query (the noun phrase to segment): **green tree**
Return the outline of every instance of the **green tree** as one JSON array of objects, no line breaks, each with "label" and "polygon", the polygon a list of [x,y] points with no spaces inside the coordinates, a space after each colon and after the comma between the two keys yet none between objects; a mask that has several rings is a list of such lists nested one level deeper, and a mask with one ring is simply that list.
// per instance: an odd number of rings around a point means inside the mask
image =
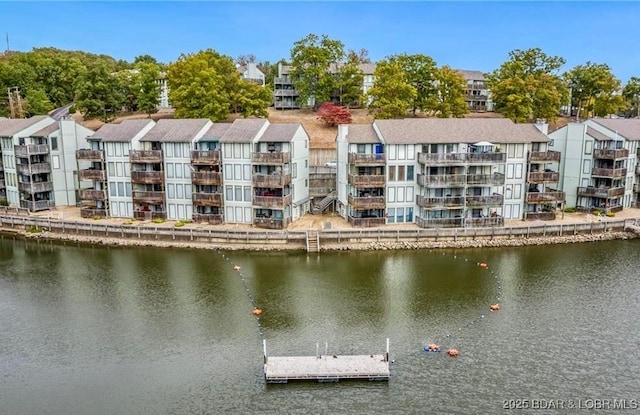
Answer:
[{"label": "green tree", "polygon": [[640,117],[640,77],[631,77],[627,84],[623,87],[623,96],[627,102],[627,111],[626,115],[629,117],[634,117],[632,116]]},{"label": "green tree", "polygon": [[116,118],[119,111],[123,104],[124,98],[120,78],[114,74],[111,67],[103,61],[96,61],[96,63],[91,67],[78,79],[76,89],[77,99],[76,106],[86,119],[98,118],[104,122],[109,122]]},{"label": "green tree", "polygon": [[595,115],[602,116],[612,114],[616,114],[625,108],[624,98],[619,93],[621,89],[621,82],[612,74],[608,65],[588,62],[586,64],[577,66],[563,74],[566,81],[571,88],[572,106],[577,108],[576,115],[576,119],[580,118],[581,113],[587,117]]},{"label": "green tree", "polygon": [[407,55],[406,53],[390,57],[391,61],[397,62],[405,73],[408,81],[415,89],[416,93],[409,107],[415,117],[418,110],[425,112],[430,112],[434,110],[432,106],[436,93],[435,80],[436,82],[437,67],[436,63],[431,57],[421,54]]},{"label": "green tree", "polygon": [[367,95],[370,100],[369,109],[369,113],[374,115],[377,119],[401,118],[406,116],[407,110],[415,100],[417,95],[416,89],[410,82],[406,73],[400,63],[394,60],[383,60],[378,63],[374,75],[376,81],[373,87],[368,91]]},{"label": "green tree", "polygon": [[532,119],[541,118],[553,121],[557,118],[560,107],[568,95],[568,90],[561,78],[557,75],[557,71],[566,61],[560,57],[546,55],[539,47],[525,50],[514,50],[509,53],[510,59],[489,75],[487,85],[491,91],[491,95],[496,111],[501,113],[516,122],[525,122]]},{"label": "green tree", "polygon": [[456,117],[461,118],[467,113],[469,108],[465,100],[464,92],[466,84],[466,79],[461,73],[447,66],[444,66],[436,72],[436,92],[432,98],[433,102],[430,106],[436,111],[438,117],[443,118]]},{"label": "green tree", "polygon": [[158,82],[160,75],[160,67],[157,63],[142,61],[135,65],[137,71],[138,71],[135,84],[135,91],[137,102],[137,109],[151,115],[157,111],[158,101],[160,93],[160,86]]},{"label": "green tree", "polygon": [[122,97],[122,107],[123,111],[134,112],[138,110],[137,85],[140,74],[134,70],[123,70],[112,74],[118,79],[118,83]]},{"label": "green tree", "polygon": [[310,34],[303,39],[296,42],[291,50],[291,62],[293,69],[290,75],[294,81],[294,85],[299,94],[300,103],[312,101],[314,110],[322,103],[330,100],[331,93],[339,89],[335,76],[331,72],[331,66],[340,64],[345,57],[344,46],[342,42],[329,39],[325,34],[320,37],[314,34]]},{"label": "green tree", "polygon": [[234,106],[234,112],[241,114],[245,118],[251,116],[268,118],[268,113],[267,109],[270,105],[272,101],[272,90],[249,81],[241,80],[236,91],[232,94]]},{"label": "green tree", "polygon": [[54,109],[54,105],[50,102],[44,90],[40,89],[32,89],[25,95],[25,105],[27,116],[30,117],[34,115],[41,115],[46,114],[53,109]]},{"label": "green tree", "polygon": [[348,107],[352,105],[359,105],[362,101],[363,96],[362,88],[364,76],[363,72],[359,66],[361,62],[356,55],[349,55],[345,63],[343,64],[336,65],[336,70],[335,79],[336,77],[338,91],[336,91],[339,97],[339,104]]}]

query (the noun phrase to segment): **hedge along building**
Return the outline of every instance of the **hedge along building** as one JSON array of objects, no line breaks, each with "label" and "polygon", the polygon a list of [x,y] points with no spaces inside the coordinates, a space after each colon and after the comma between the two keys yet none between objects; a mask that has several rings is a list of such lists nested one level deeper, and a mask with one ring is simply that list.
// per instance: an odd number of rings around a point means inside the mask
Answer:
[{"label": "hedge along building", "polygon": [[[556,207],[564,202],[564,195],[531,174],[533,168],[545,170],[548,164],[555,162],[558,154],[548,154],[548,138],[544,133],[547,124],[516,124],[507,119],[404,119],[400,120],[380,120],[364,125],[341,125],[338,130],[336,183],[339,214],[355,226],[367,227],[393,223],[416,223],[422,227],[502,226],[505,219],[540,219],[532,214],[540,212],[545,205],[552,214],[547,219],[555,218]],[[545,198],[531,197],[532,194],[546,194]]]}]

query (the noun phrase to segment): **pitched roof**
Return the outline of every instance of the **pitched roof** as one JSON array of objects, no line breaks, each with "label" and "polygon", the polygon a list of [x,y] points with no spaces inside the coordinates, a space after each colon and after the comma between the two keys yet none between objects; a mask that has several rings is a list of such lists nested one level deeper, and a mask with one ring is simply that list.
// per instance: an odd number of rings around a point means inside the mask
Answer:
[{"label": "pitched roof", "polygon": [[160,119],[153,128],[150,129],[144,136],[140,138],[140,141],[173,142],[191,142],[195,137],[210,121],[209,119]]},{"label": "pitched roof", "polygon": [[548,141],[548,137],[541,132],[532,124],[516,124],[505,118],[449,118],[445,119],[431,118],[415,119],[378,120],[374,122],[380,131],[384,142],[392,144],[445,143],[474,143],[482,141],[487,141],[493,143],[519,143],[542,142]]},{"label": "pitched roof", "polygon": [[380,143],[381,141],[374,129],[372,124],[349,124],[348,129],[346,140],[349,143]]},{"label": "pitched roof", "polygon": [[31,137],[47,137],[47,136],[60,128],[58,122],[55,122],[31,134]]},{"label": "pitched roof", "polygon": [[214,138],[218,139],[230,128],[232,124],[230,123],[214,123],[209,129],[203,136],[203,138]]},{"label": "pitched roof", "polygon": [[589,126],[587,126],[586,130],[586,134],[590,136],[598,141],[609,141],[613,139],[609,137],[605,134]]},{"label": "pitched roof", "polygon": [[265,142],[289,142],[293,139],[295,134],[302,125],[298,123],[281,123],[279,124],[270,124],[265,131],[258,141]]},{"label": "pitched roof", "polygon": [[92,140],[100,140],[104,142],[125,142],[130,141],[145,127],[154,121],[147,119],[142,120],[125,120],[121,123],[117,124],[105,124],[87,139]]},{"label": "pitched roof", "polygon": [[7,137],[11,137],[23,130],[45,119],[50,118],[53,123],[54,120],[47,115],[39,115],[30,118],[24,119],[5,119],[0,121],[0,136]]},{"label": "pitched roof", "polygon": [[236,119],[225,133],[221,136],[220,141],[223,142],[251,142],[256,136],[260,130],[269,121],[265,119]]},{"label": "pitched roof", "polygon": [[628,140],[640,140],[640,119],[592,119],[592,121],[596,123],[601,125],[610,130],[614,133],[623,137]]},{"label": "pitched roof", "polygon": [[475,70],[458,70],[465,78],[467,80],[476,80],[485,81],[486,79],[483,73],[483,72]]}]

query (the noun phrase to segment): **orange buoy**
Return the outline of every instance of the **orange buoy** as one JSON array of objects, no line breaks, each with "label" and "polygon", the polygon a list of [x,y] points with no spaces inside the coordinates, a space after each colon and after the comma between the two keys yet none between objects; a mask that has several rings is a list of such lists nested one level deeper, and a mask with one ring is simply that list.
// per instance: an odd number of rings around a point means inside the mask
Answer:
[{"label": "orange buoy", "polygon": [[454,357],[458,356],[459,352],[457,349],[453,348],[449,349],[448,348],[447,354],[452,357]]},{"label": "orange buoy", "polygon": [[241,267],[237,265],[232,268],[237,271],[238,271],[242,268]]},{"label": "orange buoy", "polygon": [[258,308],[255,308],[252,312],[253,315],[256,316],[260,316],[262,314],[262,310]]},{"label": "orange buoy", "polygon": [[429,344],[428,346],[428,350],[431,351],[437,351],[439,350],[439,346],[436,344]]},{"label": "orange buoy", "polygon": [[484,269],[488,268],[488,264],[483,262],[479,263],[478,262],[478,266],[483,269]]},{"label": "orange buoy", "polygon": [[490,310],[493,311],[499,311],[500,309],[500,305],[498,304],[494,304],[490,306]]}]

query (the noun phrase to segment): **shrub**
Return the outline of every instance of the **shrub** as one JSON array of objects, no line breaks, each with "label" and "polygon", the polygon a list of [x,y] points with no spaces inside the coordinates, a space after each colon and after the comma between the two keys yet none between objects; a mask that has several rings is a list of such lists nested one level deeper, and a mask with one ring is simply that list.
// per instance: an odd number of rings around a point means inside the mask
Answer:
[{"label": "shrub", "polygon": [[102,217],[98,215],[97,215],[93,216],[94,221],[95,220],[99,220],[103,218]]},{"label": "shrub", "polygon": [[606,217],[615,217],[615,213],[613,212],[607,212],[606,215]]},{"label": "shrub", "polygon": [[156,224],[160,224],[165,222],[165,220],[161,218],[156,218],[152,219],[152,222]]},{"label": "shrub", "polygon": [[180,227],[184,226],[185,223],[181,221],[177,221],[174,225],[174,227]]},{"label": "shrub", "polygon": [[330,102],[326,102],[320,106],[317,112],[318,116],[318,120],[324,121],[327,125],[332,127],[341,124],[348,124],[352,122],[352,118],[349,108],[343,107],[333,104]]},{"label": "shrub", "polygon": [[0,199],[0,206],[8,206],[9,204],[7,199]]},{"label": "shrub", "polygon": [[594,210],[593,209],[592,214],[596,216],[600,216],[602,213],[601,211],[596,209],[597,210]]},{"label": "shrub", "polygon": [[564,212],[569,213],[574,213],[578,210],[574,207],[568,207],[564,209]]},{"label": "shrub", "polygon": [[28,233],[40,233],[44,230],[38,226],[34,225],[29,225],[31,226],[28,226],[26,230],[27,230]]}]

